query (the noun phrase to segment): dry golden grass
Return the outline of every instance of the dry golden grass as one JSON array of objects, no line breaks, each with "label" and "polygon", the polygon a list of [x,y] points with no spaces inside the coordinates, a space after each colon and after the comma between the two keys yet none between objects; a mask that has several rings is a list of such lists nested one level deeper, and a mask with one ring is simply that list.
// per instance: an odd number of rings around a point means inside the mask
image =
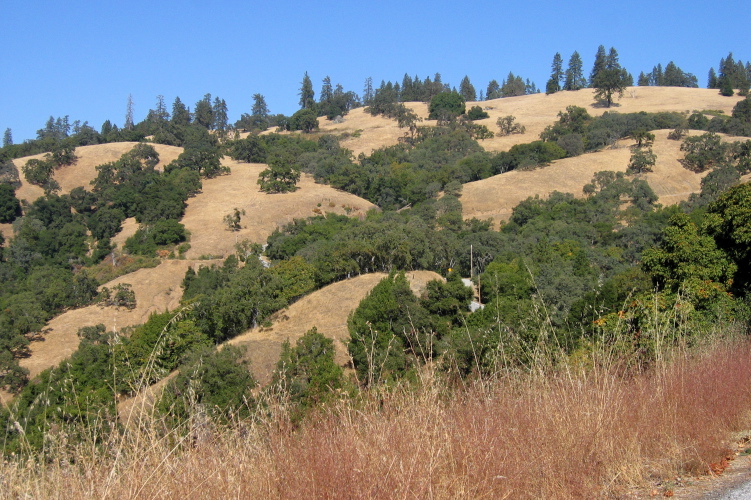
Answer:
[{"label": "dry golden grass", "polygon": [[[78,147],[74,150],[79,159],[72,165],[65,166],[55,170],[53,177],[61,185],[61,193],[68,193],[73,189],[79,186],[91,190],[90,182],[97,177],[96,166],[117,160],[125,153],[131,150],[138,143],[134,142],[122,142]],[[16,192],[17,197],[30,203],[44,194],[42,188],[26,182],[21,169],[29,159],[43,159],[44,153],[14,160],[14,163],[18,169],[22,185]],[[160,161],[156,168],[160,169],[177,158],[183,149],[178,147],[156,144],[152,144],[160,157]]]},{"label": "dry golden grass", "polygon": [[[273,230],[297,218],[305,218],[327,212],[346,214],[348,209],[351,216],[362,215],[375,206],[371,203],[354,195],[320,184],[316,184],[310,176],[303,174],[295,192],[280,194],[268,194],[260,191],[257,182],[258,176],[267,165],[239,163],[225,157],[222,163],[231,168],[231,174],[203,181],[203,191],[195,197],[188,200],[188,206],[182,222],[191,234],[191,248],[185,256],[192,258],[208,255],[226,256],[234,253],[235,244],[246,239],[256,243],[264,243]],[[235,232],[229,231],[223,221],[224,216],[233,213],[234,207],[246,211],[241,220],[242,230]]]},{"label": "dry golden grass", "polygon": [[289,423],[287,410],[273,401],[252,419],[228,429],[214,429],[206,439],[192,440],[190,429],[163,437],[156,417],[122,435],[100,435],[102,446],[87,444],[67,447],[65,429],[51,439],[47,463],[10,459],[0,465],[4,496],[16,498],[394,498],[638,498],[673,493],[684,499],[675,477],[690,484],[729,454],[731,433],[750,429],[751,346],[747,342],[716,345],[701,354],[684,354],[646,374],[625,378],[616,366],[579,373],[564,368],[544,375],[518,374],[456,388],[426,374],[419,388],[378,391],[357,401],[341,399],[295,427]]},{"label": "dry golden grass", "polygon": [[[487,126],[491,131],[498,132],[497,119],[509,115],[515,116],[519,124],[526,126],[526,133],[483,140],[480,144],[488,151],[506,151],[513,145],[530,142],[539,139],[539,134],[558,119],[558,113],[570,105],[584,107],[591,116],[598,116],[607,111],[625,113],[642,111],[651,112],[667,111],[688,112],[695,110],[720,110],[729,116],[733,107],[742,97],[723,97],[714,89],[695,89],[671,87],[629,87],[621,99],[611,108],[595,106],[593,89],[559,92],[551,95],[539,94],[467,103],[467,108],[476,105],[486,108],[489,118],[475,122]],[[398,128],[395,120],[390,120],[381,116],[373,117],[362,108],[357,108],[346,115],[343,123],[337,124],[324,118],[319,119],[321,132],[339,134],[346,133],[351,135],[361,129],[360,137],[351,137],[344,140],[342,146],[352,150],[356,156],[360,153],[370,154],[374,149],[395,144],[405,131]],[[404,104],[423,119],[423,125],[435,126],[435,120],[427,120],[428,108],[426,103],[410,102]]]},{"label": "dry golden grass", "polygon": [[30,344],[31,356],[20,360],[20,365],[29,370],[32,378],[44,370],[56,365],[78,349],[79,340],[77,333],[79,328],[103,323],[110,330],[144,323],[152,313],[159,313],[174,309],[178,306],[183,290],[180,286],[188,267],[207,263],[203,261],[179,260],[165,260],[155,268],[144,268],[116,279],[104,285],[110,288],[121,283],[130,283],[136,296],[136,308],[131,310],[93,305],[68,311],[54,318],[47,323],[42,341],[35,341]]},{"label": "dry golden grass", "polygon": [[[293,343],[313,327],[326,336],[335,340],[336,354],[336,362],[342,366],[349,361],[345,344],[349,337],[347,318],[374,286],[388,275],[381,273],[373,273],[358,276],[329,285],[302,298],[285,309],[275,314],[271,319],[273,324],[270,328],[255,328],[229,341],[232,345],[246,345],[253,375],[263,384],[268,383],[281,351],[281,345],[286,339]],[[443,278],[436,273],[429,271],[414,271],[406,274],[415,293],[419,295],[424,291],[428,281]]]}]

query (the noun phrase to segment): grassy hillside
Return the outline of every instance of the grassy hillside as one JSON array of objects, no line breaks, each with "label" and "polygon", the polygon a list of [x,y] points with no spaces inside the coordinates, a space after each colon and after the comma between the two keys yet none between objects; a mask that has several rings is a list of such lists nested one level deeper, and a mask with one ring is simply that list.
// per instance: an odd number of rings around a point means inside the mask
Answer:
[{"label": "grassy hillside", "polygon": [[[266,165],[240,163],[225,157],[222,164],[233,169],[231,174],[204,180],[202,192],[189,200],[183,222],[191,236],[187,259],[203,257],[223,258],[233,253],[235,244],[244,240],[262,244],[274,229],[293,220],[323,212],[363,214],[375,206],[368,201],[315,182],[304,174],[296,192],[272,195],[259,192],[256,180]],[[506,150],[513,145],[535,140],[541,131],[556,120],[558,112],[570,105],[583,106],[593,117],[606,112],[719,110],[729,115],[739,97],[727,98],[710,89],[639,87],[629,89],[617,105],[610,109],[595,106],[592,89],[515,97],[478,103],[488,110],[490,118],[478,121],[494,131],[497,118],[511,114],[527,128],[527,133],[483,140],[481,146],[490,151]],[[582,187],[591,180],[594,173],[602,170],[625,171],[629,157],[628,140],[622,140],[617,147],[557,161],[545,168],[531,171],[513,171],[464,185],[461,199],[464,218],[492,219],[496,223],[507,220],[515,206],[529,196],[548,196],[553,190],[583,196]],[[45,330],[46,341],[32,343],[31,356],[21,361],[21,365],[30,369],[32,376],[57,363],[75,350],[77,343],[75,333],[80,325],[102,323],[123,327],[143,322],[150,312],[176,307],[180,297],[179,284],[187,266],[199,263],[165,261],[162,265],[120,278],[109,285],[125,281],[133,286],[139,306],[135,311],[121,313],[121,319],[95,306],[66,313],[50,322]],[[643,175],[664,205],[676,203],[699,191],[701,176],[683,168],[677,160],[682,157],[680,142],[667,140],[667,131],[657,131],[654,149],[658,160],[653,172]],[[321,133],[341,134],[342,144],[356,154],[395,144],[404,133],[393,120],[367,114],[361,107],[347,115],[343,123],[336,124],[321,117]],[[78,186],[87,187],[96,174],[95,165],[116,160],[136,143],[113,143],[76,148],[77,163],[56,170],[54,176],[65,193]],[[239,231],[229,232],[221,220],[235,208],[246,210]],[[176,158],[183,148],[154,145],[160,156],[159,169]],[[28,202],[43,194],[41,188],[22,181],[16,196]],[[113,241],[120,248],[139,226],[129,218]],[[422,118],[427,118],[427,104],[407,103]],[[10,224],[1,224],[0,229],[7,238],[13,235]],[[19,168],[28,160],[42,155],[14,160]],[[273,365],[273,359],[264,361],[265,366]],[[426,125],[435,125],[435,121],[425,120]]]}]

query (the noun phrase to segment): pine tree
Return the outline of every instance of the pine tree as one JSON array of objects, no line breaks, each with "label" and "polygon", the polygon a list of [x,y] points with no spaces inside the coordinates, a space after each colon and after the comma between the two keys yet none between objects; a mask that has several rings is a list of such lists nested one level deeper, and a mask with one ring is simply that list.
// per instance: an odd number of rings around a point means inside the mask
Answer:
[{"label": "pine tree", "polygon": [[466,74],[460,84],[460,93],[465,100],[466,101],[474,101],[477,99],[476,92],[474,87],[471,83],[468,76]]},{"label": "pine tree", "polygon": [[363,92],[363,105],[367,106],[371,104],[374,96],[374,91],[373,86],[372,77],[367,77],[365,81]]},{"label": "pine tree", "polygon": [[587,82],[583,75],[583,63],[579,54],[576,50],[570,58],[567,69],[565,73],[565,77],[564,90],[568,90],[572,91],[579,90],[587,86]]},{"label": "pine tree", "polygon": [[595,87],[595,81],[598,75],[601,71],[605,69],[607,56],[606,57],[605,47],[602,45],[600,45],[597,52],[595,57],[595,61],[590,76],[590,87]]},{"label": "pine tree", "polygon": [[595,98],[606,103],[607,107],[611,107],[614,94],[622,96],[625,89],[629,82],[629,75],[627,71],[620,66],[617,52],[612,46],[608,55],[607,55],[601,68],[597,69],[595,77],[590,84],[596,89],[595,94]]},{"label": "pine tree", "polygon": [[195,104],[195,122],[207,129],[211,129],[214,122],[213,110],[211,100],[211,93],[206,93],[203,98]]},{"label": "pine tree", "polygon": [[182,126],[189,125],[191,120],[190,112],[185,105],[180,99],[181,98],[177,97],[173,103],[172,108],[172,115],[171,119],[172,123],[178,126]]},{"label": "pine tree", "polygon": [[557,92],[561,90],[561,83],[564,76],[562,66],[563,63],[561,55],[557,52],[554,57],[551,67],[551,75],[546,85],[546,94],[551,94]]},{"label": "pine tree", "polygon": [[133,114],[133,109],[134,105],[132,97],[132,94],[129,94],[127,104],[126,110],[126,114],[124,128],[128,130],[132,129],[134,127]]},{"label": "pine tree", "polygon": [[708,78],[707,88],[712,89],[717,89],[718,87],[718,79],[714,68],[713,67],[709,69]]},{"label": "pine tree", "polygon": [[259,93],[257,93],[253,95],[254,102],[252,108],[252,116],[256,117],[267,118],[269,114],[269,109],[266,103],[264,96]]},{"label": "pine tree", "polygon": [[489,83],[487,87],[486,94],[486,99],[489,100],[496,99],[502,97],[501,88],[497,80],[493,79]]},{"label": "pine tree", "polygon": [[6,128],[3,139],[3,147],[13,145],[12,133],[10,128]]},{"label": "pine tree", "polygon": [[213,121],[213,127],[218,133],[219,137],[224,137],[228,127],[228,108],[224,99],[217,97],[214,100],[212,109]]},{"label": "pine tree", "polygon": [[315,105],[315,97],[312,82],[306,71],[304,77],[301,83],[300,94],[300,99],[299,103],[302,109],[312,109]]},{"label": "pine tree", "polygon": [[330,103],[333,98],[333,88],[330,77],[326,76],[323,80],[322,88],[320,94],[319,101],[321,104],[325,104]]}]

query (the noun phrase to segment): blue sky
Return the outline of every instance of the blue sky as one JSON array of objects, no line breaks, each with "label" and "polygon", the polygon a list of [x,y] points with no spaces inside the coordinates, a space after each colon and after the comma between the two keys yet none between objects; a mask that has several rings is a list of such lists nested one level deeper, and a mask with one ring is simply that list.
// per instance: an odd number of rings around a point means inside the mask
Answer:
[{"label": "blue sky", "polygon": [[617,3],[584,0],[523,2],[493,1],[383,1],[379,2],[337,1],[301,2],[213,1],[54,2],[2,0],[0,40],[4,49],[0,115],[0,131],[11,128],[15,143],[34,138],[49,116],[69,116],[99,128],[107,118],[122,126],[128,95],[133,95],[136,122],[143,119],[161,93],[169,108],[177,95],[191,108],[206,93],[226,99],[232,123],[251,108],[253,93],[263,93],[272,113],[290,114],[298,109],[298,87],[306,70],[312,79],[317,96],[324,76],[360,94],[365,79],[401,81],[405,72],[423,79],[439,71],[444,81],[456,86],[466,74],[480,92],[492,78],[501,82],[510,72],[532,80],[543,90],[554,54],[560,51],[565,64],[573,51],[580,52],[588,75],[598,45],[617,48],[622,65],[635,76],[671,60],[698,77],[700,86],[705,86],[708,70],[731,51],[736,59],[751,59],[751,4],[747,1],[636,1]]}]

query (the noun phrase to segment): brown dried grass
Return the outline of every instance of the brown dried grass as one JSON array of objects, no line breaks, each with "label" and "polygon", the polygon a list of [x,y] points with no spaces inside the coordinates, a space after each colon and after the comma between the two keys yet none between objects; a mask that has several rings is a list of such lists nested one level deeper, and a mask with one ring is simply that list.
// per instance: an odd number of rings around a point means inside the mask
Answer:
[{"label": "brown dried grass", "polygon": [[751,344],[746,340],[717,344],[698,354],[684,354],[646,374],[626,378],[614,368],[578,373],[565,369],[544,375],[526,373],[456,388],[427,375],[419,388],[374,392],[359,400],[341,400],[294,428],[282,407],[272,404],[252,422],[241,422],[229,429],[214,429],[211,438],[197,442],[177,434],[160,437],[157,419],[121,436],[112,436],[102,448],[83,445],[66,449],[64,432],[56,438],[60,448],[51,450],[48,464],[9,459],[0,465],[4,496],[44,498],[515,498],[583,498],[627,495],[637,488],[680,474],[704,474],[727,454],[729,433],[750,427]]}]

